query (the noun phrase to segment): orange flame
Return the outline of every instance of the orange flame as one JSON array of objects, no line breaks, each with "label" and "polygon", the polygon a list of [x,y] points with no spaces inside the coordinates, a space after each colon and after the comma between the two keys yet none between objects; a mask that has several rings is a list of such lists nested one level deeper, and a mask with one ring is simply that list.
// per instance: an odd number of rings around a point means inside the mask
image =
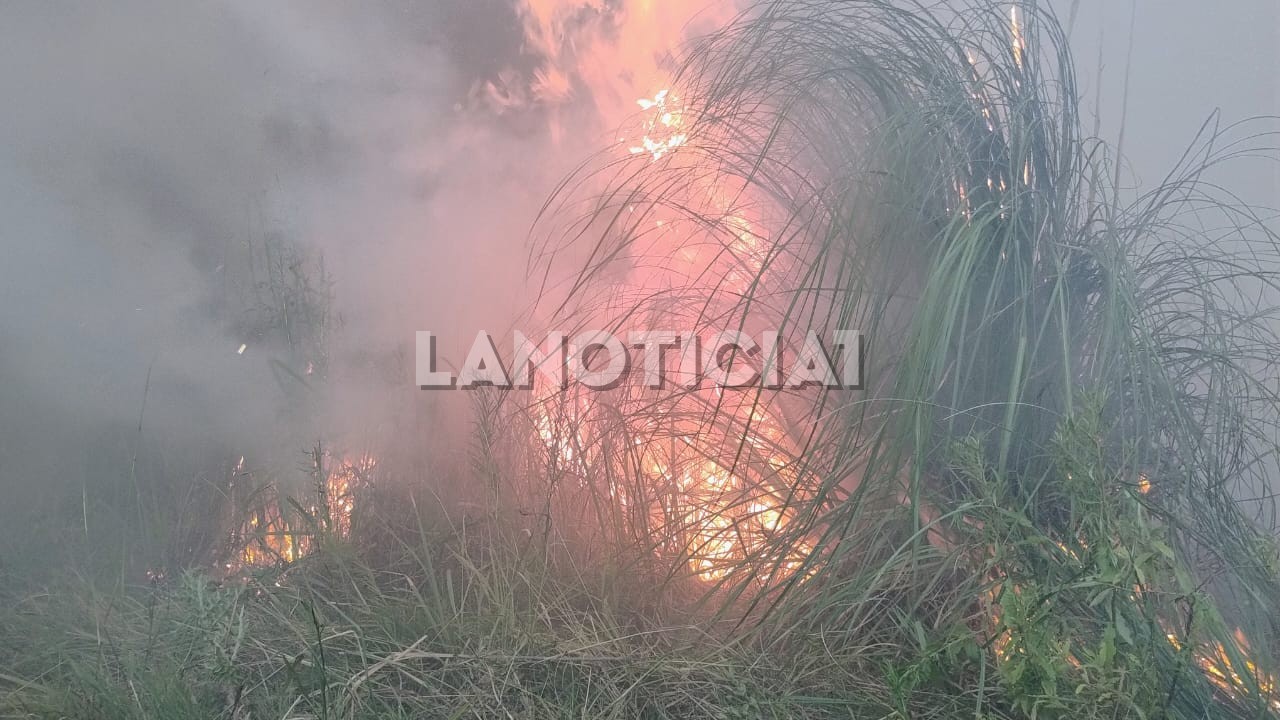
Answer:
[{"label": "orange flame", "polygon": [[[665,538],[661,551],[685,558],[693,575],[709,582],[723,579],[736,567],[772,565],[789,574],[799,569],[813,549],[803,538],[793,538],[785,557],[766,557],[779,544],[772,541],[780,532],[791,534],[798,501],[791,469],[796,457],[786,427],[767,410],[750,401],[737,405],[705,388],[674,398],[680,409],[670,418],[656,418],[651,405],[602,417],[602,412],[579,399],[540,395],[532,419],[535,433],[561,468],[585,475],[590,468],[617,461],[592,448],[606,428],[614,427],[636,447],[637,468],[647,487],[641,499],[610,482],[608,495],[620,506],[639,513],[653,537]],[[709,208],[714,236],[705,238],[706,226],[658,216],[646,232],[659,253],[669,258],[656,278],[635,271],[626,283],[636,291],[649,283],[659,288],[713,274],[729,296],[745,295],[766,264],[767,254],[760,224],[744,216],[746,189],[726,186],[726,178],[699,173],[683,205]],[[636,101],[643,114],[638,140],[620,140],[629,155],[657,162],[689,144],[692,130],[678,94],[669,87]],[[726,426],[715,430],[694,417],[708,407],[715,407],[716,422]],[[736,461],[742,449],[755,458],[754,466]]]},{"label": "orange flame", "polygon": [[[238,557],[224,568],[230,572],[295,563],[313,551],[316,531],[321,527],[341,538],[349,537],[358,489],[367,483],[377,463],[372,457],[366,455],[353,459],[344,459],[324,471],[324,480],[317,489],[318,502],[308,506],[305,518],[290,518],[278,496],[267,498],[249,514],[248,518],[234,535],[233,542],[240,547]],[[236,475],[243,475],[244,458],[237,464]]]},{"label": "orange flame", "polygon": [[[1237,645],[1244,655],[1243,668],[1234,668],[1230,655],[1224,645],[1218,642],[1201,646],[1193,650],[1196,662],[1212,685],[1228,697],[1239,700],[1259,696],[1274,710],[1280,712],[1280,696],[1277,692],[1276,680],[1274,676],[1261,670],[1248,656],[1250,646],[1241,629],[1237,628],[1234,632]],[[1182,648],[1176,636],[1171,634],[1167,637],[1176,650]]]}]

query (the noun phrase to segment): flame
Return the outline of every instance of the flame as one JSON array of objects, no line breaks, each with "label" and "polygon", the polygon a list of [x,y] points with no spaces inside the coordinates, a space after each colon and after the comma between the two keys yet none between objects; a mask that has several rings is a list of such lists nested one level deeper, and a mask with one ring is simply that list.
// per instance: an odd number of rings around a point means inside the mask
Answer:
[{"label": "flame", "polygon": [[[631,436],[645,490],[636,491],[615,483],[608,484],[608,495],[620,508],[637,510],[647,523],[645,527],[655,537],[664,539],[657,551],[684,558],[693,574],[705,582],[724,579],[744,562],[766,571],[775,565],[786,576],[800,569],[813,548],[803,537],[794,541],[784,557],[770,556],[775,536],[788,530],[796,514],[793,501],[789,504],[777,478],[784,477],[793,459],[777,442],[785,442],[785,431],[768,414],[757,410],[751,429],[744,436],[745,445],[762,454],[776,481],[770,484],[760,471],[748,471],[706,456],[705,447],[689,438],[708,433],[697,422],[678,419],[661,431],[651,414],[626,414],[624,432]],[[589,484],[588,472],[609,460],[590,431],[606,423],[596,408],[560,399],[539,404],[532,417],[534,428],[551,460]]]},{"label": "flame", "polygon": [[[268,497],[249,513],[248,518],[233,536],[233,543],[241,548],[236,560],[226,564],[225,569],[231,573],[248,569],[291,564],[308,555],[314,548],[315,526],[323,526],[337,537],[349,537],[358,489],[367,483],[376,467],[376,460],[369,455],[354,458],[345,458],[325,469],[323,482],[319,483],[316,502],[306,508],[310,519],[293,518],[285,510],[280,497]],[[236,465],[235,475],[244,475],[244,457]]]},{"label": "flame", "polygon": [[[652,394],[611,409],[575,393],[537,386],[530,409],[530,431],[541,460],[610,499],[664,555],[683,560],[693,575],[707,581],[721,580],[746,560],[757,567],[769,564],[791,574],[800,568],[813,550],[795,521],[804,498],[794,493],[799,473],[792,469],[799,454],[784,423],[771,410],[746,404],[721,410],[725,401],[707,388],[662,399],[673,406],[654,412]],[[589,90],[604,121],[626,122],[612,108],[628,108],[634,124],[617,135],[616,153],[638,164],[655,165],[654,172],[691,170],[694,179],[679,190],[680,196],[655,204],[636,203],[622,209],[630,226],[619,231],[637,235],[636,252],[650,252],[664,262],[635,264],[621,283],[622,291],[646,297],[681,287],[693,293],[744,297],[764,272],[786,267],[787,259],[769,256],[774,246],[765,241],[770,218],[760,216],[767,199],[754,198],[747,182],[697,166],[702,156],[689,150],[695,136],[694,119],[658,58],[665,47],[674,49],[693,10],[679,4],[577,0],[524,0],[526,32],[546,60],[546,72],[573,78],[572,86]],[[625,20],[627,30],[610,37],[590,33],[583,23],[615,25]],[[623,437],[628,444],[631,458],[619,457],[615,441]],[[735,461],[739,446],[753,458],[749,464]],[[631,98],[613,105],[606,98],[623,91]],[[792,543],[786,552],[776,540],[783,532]],[[613,480],[619,476],[643,485],[634,488]],[[617,395],[627,396],[637,388],[623,388]],[[692,208],[699,218],[695,223],[686,213]],[[573,12],[589,5],[592,13]]]},{"label": "flame", "polygon": [[[1235,668],[1227,648],[1220,642],[1208,643],[1195,648],[1193,652],[1197,664],[1211,684],[1226,696],[1236,700],[1259,697],[1273,710],[1280,711],[1280,695],[1274,675],[1262,671],[1249,656],[1251,645],[1241,629],[1237,628],[1233,633],[1240,652],[1244,654],[1243,668]],[[1183,644],[1171,632],[1167,637],[1173,648],[1180,650]]]},{"label": "flame", "polygon": [[[689,37],[726,25],[737,12],[734,0],[715,0],[693,3],[640,0],[517,0],[515,6],[521,21],[524,37],[523,49],[541,62],[532,74],[512,68],[477,90],[499,112],[515,107],[542,106],[550,109],[551,134],[556,143],[572,131],[580,134],[587,120],[600,119],[605,127],[615,127],[633,111],[633,98],[660,84],[668,76],[681,44]],[[584,119],[581,100],[589,101],[597,117]]]},{"label": "flame", "polygon": [[1010,7],[1010,26],[1012,41],[1012,51],[1015,64],[1019,69],[1023,68],[1024,55],[1026,46],[1022,28],[1022,24],[1018,12],[1018,7],[1015,5]]},{"label": "flame", "polygon": [[[643,135],[638,146],[629,147],[630,154],[651,154],[653,162],[687,142],[688,136],[683,130],[683,117],[684,111],[675,97],[669,95],[670,89],[662,89],[652,99],[642,98],[636,101],[642,111],[650,112],[650,116],[642,124]],[[671,104],[667,104],[670,96]]]},{"label": "flame", "polygon": [[[814,548],[794,522],[804,498],[795,467],[798,453],[785,424],[769,409],[749,398],[738,400],[706,387],[661,398],[639,391],[639,398],[621,393],[620,407],[605,408],[572,393],[536,389],[531,428],[557,469],[576,475],[583,487],[596,482],[657,547],[656,552],[683,560],[693,575],[705,581],[721,581],[739,567],[789,574],[799,571]],[[780,259],[770,258],[766,232],[747,182],[700,171],[674,206],[626,207],[633,230],[663,262],[630,270],[624,289],[643,295],[682,286],[695,293],[712,293],[711,282],[727,297],[744,297],[765,270],[785,266]],[[693,129],[676,89],[665,87],[634,101],[642,116],[635,139],[620,138],[619,150],[650,165],[688,146]],[[613,438],[626,438],[633,451],[625,460],[605,450]],[[692,222],[680,212],[691,207],[713,222]],[[611,478],[636,478],[642,487],[629,487]],[[693,170],[699,156],[681,153]],[[776,542],[784,532],[788,542]]]},{"label": "flame", "polygon": [[263,567],[293,563],[310,551],[310,537],[294,529],[282,513],[279,504],[271,501],[264,507],[253,512],[242,530],[243,536],[247,539],[236,567],[228,566],[228,570]]},{"label": "flame", "polygon": [[[671,419],[655,419],[648,409],[632,415],[627,433],[638,442],[647,486],[660,489],[660,508],[649,511],[659,535],[673,539],[667,550],[685,558],[694,576],[712,583],[726,578],[737,569],[754,568],[766,579],[775,569],[786,578],[802,569],[814,547],[794,525],[799,505],[805,501],[795,463],[800,453],[783,422],[759,398],[743,397],[736,401],[716,388],[703,388],[676,397]],[[710,173],[693,173],[688,198],[679,204],[700,210],[701,217],[714,219],[710,224],[655,218],[655,251],[671,259],[657,277],[632,276],[630,286],[662,288],[694,281],[693,292],[722,293],[727,297],[745,297],[768,265],[768,247],[760,218],[749,218],[755,209],[747,183]],[[640,142],[630,147],[630,154],[654,162],[689,144],[691,130],[679,95],[669,87],[635,101],[645,115]],[[690,155],[689,165],[698,163],[699,155]],[[785,532],[787,542],[775,542]]]},{"label": "flame", "polygon": [[376,460],[367,454],[355,459],[345,459],[327,473],[322,492],[327,517],[331,531],[344,538],[350,536],[352,517],[355,507],[356,489],[366,482],[376,467]]},{"label": "flame", "polygon": [[[1237,628],[1233,633],[1238,648],[1243,655],[1242,668],[1237,668],[1231,659],[1231,654],[1222,642],[1210,642],[1191,647],[1193,660],[1209,682],[1226,697],[1237,700],[1261,697],[1272,710],[1280,711],[1280,693],[1275,675],[1263,671],[1250,657],[1250,644],[1241,629]],[[994,635],[990,642],[997,662],[1006,662],[1014,654],[1012,630],[1004,625],[1002,613],[998,600],[1001,585],[997,583],[984,596],[987,620]],[[1167,632],[1165,637],[1170,646],[1180,652],[1187,643],[1174,632]],[[1079,658],[1070,655],[1067,659],[1073,666],[1080,666]],[[1015,585],[1010,585],[1004,591],[1018,594],[1021,590]]]}]

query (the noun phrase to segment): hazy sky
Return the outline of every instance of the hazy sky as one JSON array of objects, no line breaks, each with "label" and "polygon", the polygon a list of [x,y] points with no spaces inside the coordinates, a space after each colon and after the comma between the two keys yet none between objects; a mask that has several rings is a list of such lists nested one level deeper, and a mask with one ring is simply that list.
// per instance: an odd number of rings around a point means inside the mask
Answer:
[{"label": "hazy sky", "polygon": [[[1158,183],[1214,109],[1220,109],[1224,124],[1258,116],[1280,116],[1280,4],[1272,0],[1231,0],[1225,3],[1190,0],[1080,0],[1070,36],[1086,105],[1086,129],[1092,128],[1101,59],[1101,115],[1103,136],[1114,143],[1118,139],[1123,110],[1126,63],[1130,67],[1124,150],[1135,180],[1147,186]],[[1276,206],[1280,188],[1273,168],[1255,164],[1249,173],[1229,179],[1246,200]],[[1073,0],[1053,0],[1065,24],[1070,16]],[[1129,58],[1131,21],[1133,25],[1131,62]]]}]

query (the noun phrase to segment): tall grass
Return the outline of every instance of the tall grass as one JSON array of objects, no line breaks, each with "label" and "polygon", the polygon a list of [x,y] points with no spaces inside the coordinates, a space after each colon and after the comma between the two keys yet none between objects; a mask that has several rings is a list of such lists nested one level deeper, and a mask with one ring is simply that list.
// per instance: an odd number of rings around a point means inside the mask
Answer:
[{"label": "tall grass", "polygon": [[644,590],[629,596],[588,567],[572,582],[548,572],[518,535],[489,528],[463,528],[425,507],[409,512],[385,512],[396,531],[378,547],[376,563],[351,548],[329,547],[286,568],[262,569],[235,583],[217,583],[194,571],[128,593],[76,577],[4,604],[0,620],[7,641],[0,647],[0,714],[5,717],[116,718],[560,718],[765,718],[850,717],[852,712],[888,712],[872,684],[853,677],[840,678],[840,695],[830,693],[835,674],[818,659],[790,658],[723,641],[691,626],[644,628],[632,623]]},{"label": "tall grass", "polygon": [[[1037,3],[762,2],[692,51],[672,86],[679,89],[690,138],[684,147],[659,158],[608,156],[570,181],[546,213],[541,257],[549,266],[567,257],[586,258],[556,308],[568,318],[690,317],[701,326],[859,329],[867,335],[871,368],[866,389],[754,403],[807,403],[790,421],[800,449],[795,454],[788,506],[798,518],[773,539],[773,569],[753,564],[742,580],[718,583],[714,603],[780,650],[821,643],[907,675],[918,688],[941,678],[975,694],[973,709],[990,713],[991,703],[1036,715],[1203,717],[1276,711],[1265,671],[1242,670],[1246,659],[1273,669],[1279,616],[1274,528],[1245,500],[1275,479],[1278,240],[1262,209],[1251,208],[1209,178],[1222,164],[1274,154],[1275,133],[1257,124],[1220,127],[1214,117],[1162,184],[1128,199],[1119,182],[1118,160],[1080,122],[1074,71],[1060,23]],[[669,267],[672,244],[719,247],[713,272],[682,277],[667,271],[657,291],[626,294],[613,290],[618,275]],[[776,574],[789,547],[813,543],[802,569],[788,574],[780,592],[758,594],[761,574]],[[720,403],[703,420],[702,444],[743,438]],[[1216,686],[1201,665],[1209,647],[1240,672],[1230,687]],[[752,259],[728,217],[760,218],[751,239],[765,245]],[[645,395],[656,417],[687,401],[690,394]],[[728,188],[731,210],[700,200],[709,188]],[[751,281],[729,287],[734,269]]]}]

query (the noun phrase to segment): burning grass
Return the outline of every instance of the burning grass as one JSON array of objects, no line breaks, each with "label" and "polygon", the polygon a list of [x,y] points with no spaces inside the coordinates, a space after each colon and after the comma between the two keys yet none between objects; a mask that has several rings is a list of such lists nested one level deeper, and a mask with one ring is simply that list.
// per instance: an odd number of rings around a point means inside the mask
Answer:
[{"label": "burning grass", "polygon": [[[352,458],[335,459],[318,446],[310,455],[311,465],[308,474],[313,484],[312,492],[299,499],[291,498],[272,486],[252,487],[253,476],[244,470],[244,457],[237,464],[234,475],[252,488],[242,514],[247,518],[227,542],[233,556],[223,567],[228,574],[237,574],[249,569],[288,565],[308,555],[323,538],[344,539],[350,536],[357,497],[371,483],[377,462],[368,455]],[[241,505],[233,500],[233,506]]]},{"label": "burning grass", "polygon": [[[1276,637],[1274,529],[1256,525],[1236,499],[1265,481],[1276,454],[1277,238],[1260,211],[1242,205],[1205,178],[1212,168],[1237,158],[1274,155],[1274,131],[1209,126],[1166,182],[1127,204],[1109,150],[1081,130],[1071,61],[1057,20],[1033,3],[970,2],[937,9],[875,1],[831,2],[765,2],[700,43],[672,83],[680,104],[680,146],[655,153],[609,154],[574,178],[544,213],[542,260],[550,268],[567,256],[587,257],[556,314],[591,325],[619,317],[679,317],[700,328],[860,329],[869,339],[870,383],[862,393],[801,393],[764,399],[777,461],[794,471],[776,479],[751,468],[753,397],[737,402],[682,388],[599,399],[597,414],[623,421],[589,424],[600,448],[629,437],[650,418],[689,417],[690,457],[714,459],[691,480],[717,498],[740,482],[786,510],[786,534],[703,546],[745,573],[704,574],[715,592],[745,601],[747,622],[765,636],[811,633],[886,650],[882,662],[907,665],[917,682],[944,667],[949,678],[996,675],[1005,702],[1030,715],[1200,717],[1204,712],[1270,713],[1274,648],[1254,641],[1243,651],[1234,625],[1255,639]],[[741,514],[712,500],[695,522],[717,537],[741,526]],[[1196,652],[1183,657],[1165,639],[1165,626],[1194,627]],[[603,470],[586,484],[603,503],[626,468]],[[1212,659],[1218,647],[1233,648],[1235,678]],[[973,644],[974,630],[999,627],[990,642]],[[684,560],[703,573],[708,558]]]},{"label": "burning grass", "polygon": [[478,393],[470,485],[484,490],[482,500],[436,512],[424,493],[383,487],[393,503],[362,506],[374,463],[314,456],[314,499],[253,498],[231,546],[242,584],[185,576],[142,590],[25,595],[2,617],[12,638],[41,637],[32,624],[56,627],[65,663],[34,642],[8,653],[6,710],[80,717],[170,717],[214,711],[225,717],[763,717],[1254,718],[1280,713],[1275,680],[1280,561],[1272,534],[1242,510],[1241,488],[1266,482],[1276,454],[1277,238],[1261,214],[1223,194],[1205,173],[1227,160],[1273,153],[1273,134],[1210,125],[1165,183],[1126,203],[1108,150],[1081,131],[1072,65],[1056,18],[1033,3],[967,2],[948,8],[876,1],[779,0],[761,4],[696,46],[668,88],[639,102],[638,129],[566,183],[540,220],[535,260],[550,278],[538,312],[581,327],[658,319],[696,330],[781,328],[784,333],[859,329],[869,338],[867,384],[863,391],[731,392],[705,387],[620,387],[607,392]]}]

